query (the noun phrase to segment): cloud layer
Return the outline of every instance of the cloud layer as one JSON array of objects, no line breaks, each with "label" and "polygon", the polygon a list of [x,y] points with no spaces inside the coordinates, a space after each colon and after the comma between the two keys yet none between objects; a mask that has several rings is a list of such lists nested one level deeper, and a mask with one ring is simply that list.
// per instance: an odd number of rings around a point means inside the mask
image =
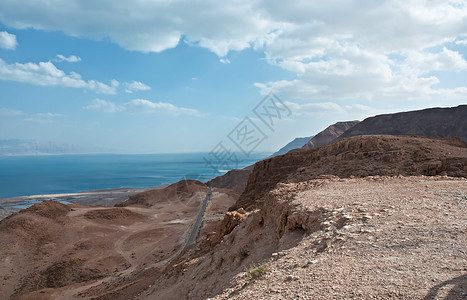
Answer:
[{"label": "cloud layer", "polygon": [[90,104],[84,107],[86,109],[109,113],[125,112],[133,114],[162,114],[174,116],[180,116],[182,115],[199,117],[206,116],[206,114],[202,113],[195,109],[187,108],[183,107],[179,107],[169,103],[163,102],[154,102],[144,99],[134,99],[121,105],[119,105],[113,102],[97,98],[93,100]]},{"label": "cloud layer", "polygon": [[[222,63],[228,63],[226,56],[229,52],[252,48],[265,54],[267,62],[296,74],[296,78],[266,82],[257,82],[256,86],[264,93],[272,89],[284,96],[299,99],[324,99],[328,100],[357,99],[460,99],[466,91],[466,86],[445,88],[433,72],[461,72],[465,75],[467,63],[461,52],[452,47],[463,47],[465,54],[467,30],[467,5],[464,0],[429,0],[336,1],[296,1],[292,2],[257,0],[215,1],[149,1],[118,2],[107,0],[96,2],[73,0],[51,0],[46,3],[26,0],[0,1],[0,22],[15,28],[33,28],[51,30],[60,30],[70,35],[99,38],[108,37],[125,49],[147,52],[157,52],[176,47],[182,38],[188,44],[205,48],[217,54]],[[145,89],[134,82],[125,87],[127,92]],[[61,77],[73,82],[73,75],[69,74]],[[97,86],[97,83],[79,82],[83,85]]]},{"label": "cloud layer", "polygon": [[0,79],[14,81],[23,82],[41,86],[59,86],[75,88],[81,88],[94,91],[98,93],[107,94],[116,94],[116,90],[119,84],[118,81],[112,80],[109,85],[95,80],[83,80],[80,74],[74,72],[66,73],[55,66],[52,62],[26,63],[19,63],[9,64],[0,58]]}]

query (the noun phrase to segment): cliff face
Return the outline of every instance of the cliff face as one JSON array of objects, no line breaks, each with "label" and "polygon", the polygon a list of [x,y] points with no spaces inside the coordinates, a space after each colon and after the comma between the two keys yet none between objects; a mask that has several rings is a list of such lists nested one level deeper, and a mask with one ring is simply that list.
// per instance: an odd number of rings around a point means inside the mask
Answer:
[{"label": "cliff face", "polygon": [[242,169],[234,169],[229,171],[225,174],[217,177],[207,182],[206,185],[210,187],[229,189],[233,190],[240,194],[243,192],[247,183],[249,175],[250,175],[253,169],[253,165],[252,165]]},{"label": "cliff face", "polygon": [[411,135],[442,138],[447,137],[458,137],[467,143],[467,105],[450,108],[433,108],[421,110],[391,114],[380,115],[368,118],[346,131],[334,140],[340,140],[348,137],[362,135],[382,134],[387,135]]},{"label": "cliff face", "polygon": [[244,192],[231,210],[235,210],[242,207],[248,210],[262,207],[262,196],[274,188],[278,182],[298,182],[317,178],[324,175],[334,175],[343,178],[353,176],[360,177],[376,175],[402,175],[406,176],[415,175],[432,175],[445,174],[456,177],[467,177],[467,145],[459,139],[433,139],[421,137],[395,136],[356,136],[314,150],[291,152],[285,155],[264,160],[256,163]]},{"label": "cliff face", "polygon": [[345,122],[338,122],[328,127],[322,131],[312,138],[309,142],[304,145],[301,149],[308,150],[324,146],[328,144],[340,136],[346,131],[354,126],[360,122],[358,121],[349,121]]},{"label": "cliff face", "polygon": [[290,142],[279,150],[271,155],[270,157],[274,157],[276,156],[285,154],[292,150],[303,147],[314,137],[312,136],[308,137],[302,137],[296,138],[292,141]]}]

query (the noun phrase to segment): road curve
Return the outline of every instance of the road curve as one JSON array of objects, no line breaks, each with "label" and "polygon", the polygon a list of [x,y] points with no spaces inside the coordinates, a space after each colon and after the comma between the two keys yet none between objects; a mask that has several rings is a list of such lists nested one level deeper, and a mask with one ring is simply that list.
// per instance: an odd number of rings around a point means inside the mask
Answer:
[{"label": "road curve", "polygon": [[186,249],[187,248],[191,246],[196,240],[196,238],[199,232],[200,226],[203,220],[205,211],[211,195],[211,187],[208,187],[208,191],[199,212],[196,220],[193,226],[192,232],[191,233],[184,248]]},{"label": "road curve", "polygon": [[208,187],[208,191],[203,202],[198,214],[196,220],[193,224],[193,227],[189,237],[186,242],[184,246],[177,251],[173,256],[166,260],[167,261],[163,264],[166,266],[173,260],[179,256],[184,250],[192,246],[196,240],[197,237],[200,229],[201,224],[203,220],[205,211],[206,209],[211,196],[211,187]]}]

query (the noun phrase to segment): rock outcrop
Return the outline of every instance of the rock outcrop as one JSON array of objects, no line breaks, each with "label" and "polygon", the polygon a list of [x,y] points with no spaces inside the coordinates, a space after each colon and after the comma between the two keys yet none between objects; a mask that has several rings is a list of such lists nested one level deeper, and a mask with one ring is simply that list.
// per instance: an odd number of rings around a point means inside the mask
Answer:
[{"label": "rock outcrop", "polygon": [[151,207],[155,205],[169,202],[178,203],[182,203],[189,206],[197,206],[204,197],[207,192],[207,186],[202,182],[194,180],[182,180],[163,189],[150,190],[132,195],[126,200],[115,205],[115,207],[138,206]]},{"label": "rock outcrop", "polygon": [[280,182],[298,182],[316,178],[325,175],[334,175],[343,178],[352,176],[361,177],[375,175],[434,175],[445,174],[456,177],[467,177],[467,145],[461,140],[457,138],[445,139],[433,139],[422,137],[394,136],[358,136],[342,140],[326,146],[312,150],[291,152],[285,155],[264,160],[256,163],[245,190],[231,210],[235,210],[241,207],[248,210],[262,207],[263,197],[266,192],[271,190]]},{"label": "rock outcrop", "polygon": [[307,143],[300,149],[308,150],[324,146],[330,143],[340,136],[346,131],[353,127],[359,123],[359,121],[348,121],[344,122],[338,122],[328,127],[316,135]]},{"label": "rock outcrop", "polygon": [[248,178],[251,173],[253,169],[253,165],[252,165],[242,169],[234,169],[229,171],[225,174],[217,177],[207,182],[206,185],[210,187],[213,187],[233,190],[240,194],[244,191],[248,180]]},{"label": "rock outcrop", "polygon": [[309,136],[311,137],[300,137],[296,138],[287,144],[279,150],[271,155],[270,157],[274,157],[276,156],[285,154],[292,150],[296,149],[301,148],[309,142],[314,136]]},{"label": "rock outcrop", "polygon": [[343,139],[348,137],[362,135],[412,135],[441,138],[450,137],[458,137],[467,143],[467,105],[460,105],[460,106],[449,108],[431,108],[422,110],[380,115],[368,118],[348,130],[334,140],[335,141]]}]

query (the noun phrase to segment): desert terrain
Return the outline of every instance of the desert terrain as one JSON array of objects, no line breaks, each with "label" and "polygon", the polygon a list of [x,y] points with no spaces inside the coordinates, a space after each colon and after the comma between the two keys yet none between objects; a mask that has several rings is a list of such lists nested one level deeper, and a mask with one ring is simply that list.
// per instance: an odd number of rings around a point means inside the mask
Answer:
[{"label": "desert terrain", "polygon": [[[255,245],[254,259],[245,258],[247,264],[267,264],[268,272],[253,281],[246,272],[238,272],[230,281],[230,286],[212,299],[465,299],[467,295],[467,255],[465,246],[467,242],[467,182],[466,178],[411,176],[370,176],[365,178],[343,179],[332,177],[297,183],[281,184],[269,194],[265,206],[281,205],[280,212],[270,209],[266,212],[255,212],[240,226],[230,234],[238,237],[246,234],[251,226],[259,227],[258,220],[262,219],[270,234],[275,237],[276,248],[265,242]],[[242,246],[236,242],[236,246],[239,252]]]},{"label": "desert terrain", "polygon": [[[203,183],[192,181],[185,181],[170,186],[162,190],[151,190],[121,203],[119,207],[101,207],[72,204],[66,205],[51,200],[40,203],[7,217],[0,224],[1,237],[0,250],[2,261],[0,268],[0,295],[4,298],[34,299],[67,298],[93,287],[115,281],[122,282],[148,269],[159,269],[164,267],[184,246],[200,207],[208,189]],[[220,222],[226,209],[235,202],[238,195],[230,191],[224,192],[220,189],[213,189],[205,215],[205,224],[207,228],[213,223]]]},{"label": "desert terrain", "polygon": [[[46,201],[16,213],[0,221],[0,256],[3,262],[0,266],[0,294],[7,299],[252,299],[343,299],[464,299],[467,295],[466,283],[467,255],[465,251],[467,223],[465,215],[467,199],[467,146],[462,140],[401,136],[377,136],[352,137],[317,149],[293,152],[258,162],[252,167],[243,193],[212,185],[228,186],[227,176],[208,185],[197,181],[182,181],[164,188],[135,194],[111,207],[87,206]],[[236,188],[243,184],[235,181]]]},{"label": "desert terrain", "polygon": [[13,213],[33,204],[41,202],[45,200],[54,200],[62,202],[85,205],[89,205],[112,206],[125,200],[130,196],[139,193],[150,190],[165,188],[169,184],[163,184],[165,185],[145,188],[124,188],[88,191],[76,193],[53,194],[43,195],[17,196],[19,197],[0,198],[0,220]]}]

